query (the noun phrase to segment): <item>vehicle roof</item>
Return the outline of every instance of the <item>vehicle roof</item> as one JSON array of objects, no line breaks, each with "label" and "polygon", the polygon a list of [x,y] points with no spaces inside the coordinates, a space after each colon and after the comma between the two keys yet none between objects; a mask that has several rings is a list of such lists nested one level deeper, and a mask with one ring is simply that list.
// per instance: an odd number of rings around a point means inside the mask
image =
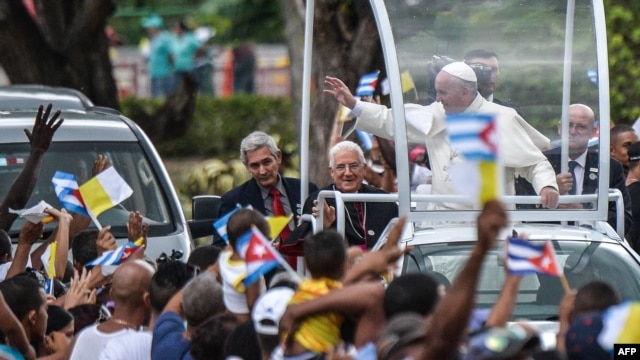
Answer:
[{"label": "vehicle roof", "polygon": [[45,104],[51,103],[54,108],[67,109],[74,109],[81,110],[90,108],[94,106],[90,99],[84,94],[78,90],[64,87],[56,87],[43,85],[29,84],[16,84],[18,85],[0,86],[0,110],[37,109],[41,104]]},{"label": "vehicle roof", "polygon": [[[79,141],[112,141],[129,142],[138,141],[138,139],[128,124],[128,119],[114,110],[97,108],[93,110],[63,110],[61,116],[65,119],[63,124],[54,136],[54,141],[58,142]],[[24,133],[24,129],[32,129],[37,111],[31,110],[21,111],[0,111],[0,143],[25,143],[29,141]]]}]

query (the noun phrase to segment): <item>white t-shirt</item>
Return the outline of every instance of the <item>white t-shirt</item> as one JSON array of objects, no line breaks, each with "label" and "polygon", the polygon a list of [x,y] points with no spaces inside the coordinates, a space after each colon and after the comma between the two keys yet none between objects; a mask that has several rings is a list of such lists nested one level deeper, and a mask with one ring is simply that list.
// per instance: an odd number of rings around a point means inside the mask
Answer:
[{"label": "white t-shirt", "polygon": [[[0,265],[0,281],[6,280],[5,279],[7,274],[10,267],[12,263],[12,261],[11,261],[1,264]],[[30,267],[32,266],[30,256],[29,256],[27,260],[27,262],[26,267]]]},{"label": "white t-shirt", "polygon": [[249,314],[249,310],[247,304],[245,292],[246,290],[243,284],[243,281],[246,276],[246,263],[243,261],[239,261],[231,260],[230,258],[233,252],[229,250],[221,252],[219,256],[219,266],[220,276],[222,280],[223,300],[226,307],[230,312],[237,314]]},{"label": "white t-shirt", "polygon": [[96,324],[81,331],[76,340],[69,360],[78,360],[97,359],[105,348],[108,342],[111,340],[126,334],[128,335],[136,333],[136,331],[127,328],[113,333],[105,333],[98,330]]},{"label": "white t-shirt", "polygon": [[140,331],[117,337],[108,341],[104,349],[100,354],[99,360],[120,360],[124,359],[131,360],[150,360],[151,356],[152,332]]}]

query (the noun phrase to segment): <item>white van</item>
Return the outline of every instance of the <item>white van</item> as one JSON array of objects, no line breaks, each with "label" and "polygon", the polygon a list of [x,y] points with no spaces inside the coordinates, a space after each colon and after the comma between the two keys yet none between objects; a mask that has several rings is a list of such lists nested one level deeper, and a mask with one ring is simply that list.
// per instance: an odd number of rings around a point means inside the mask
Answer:
[{"label": "white van", "polygon": [[[81,184],[90,178],[92,165],[99,154],[105,155],[133,190],[133,195],[115,207],[102,213],[97,219],[104,226],[109,225],[119,244],[126,242],[129,213],[138,209],[150,225],[148,241],[147,255],[154,259],[162,253],[169,255],[175,250],[183,252],[182,261],[186,261],[193,246],[191,235],[176,193],[161,159],[149,139],[134,122],[114,110],[96,107],[88,107],[84,109],[62,110],[63,124],[56,132],[50,149],[44,156],[36,187],[28,202],[27,208],[43,200],[56,207],[60,207],[51,182],[54,172],[59,171],[74,173]],[[5,194],[21,170],[30,150],[28,140],[23,130],[32,128],[36,114],[35,110],[0,111],[0,194]],[[15,240],[24,220],[19,218],[12,226],[10,234]],[[52,231],[56,224],[45,225],[45,231]],[[211,222],[207,219],[205,229],[212,231]],[[54,102],[53,110],[57,109]]]}]

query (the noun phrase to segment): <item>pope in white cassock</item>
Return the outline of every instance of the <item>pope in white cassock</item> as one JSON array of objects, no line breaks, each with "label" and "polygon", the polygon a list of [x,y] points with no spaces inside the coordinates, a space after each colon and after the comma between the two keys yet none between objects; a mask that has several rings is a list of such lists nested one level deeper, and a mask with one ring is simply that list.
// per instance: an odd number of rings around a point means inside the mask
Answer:
[{"label": "pope in white cassock", "polygon": [[[500,154],[504,167],[505,184],[504,195],[511,195],[515,194],[514,183],[516,172],[528,180],[542,199],[542,206],[548,208],[555,208],[558,203],[558,189],[554,170],[541,151],[550,147],[550,140],[532,127],[511,108],[486,101],[477,91],[477,80],[474,70],[462,62],[455,62],[444,66],[435,79],[436,101],[430,105],[405,104],[405,115],[407,119],[407,140],[411,143],[426,142],[432,173],[432,194],[456,194],[451,181],[449,169],[451,164],[461,161],[459,155],[451,148],[445,122],[446,114],[466,113],[493,114],[496,120]],[[383,105],[361,101],[353,96],[346,85],[339,79],[327,76],[324,83],[330,88],[323,91],[332,95],[342,104],[352,110],[352,115],[357,117],[356,128],[386,138],[393,138],[394,127],[391,109]],[[438,209],[463,209],[462,204],[439,204]]]}]

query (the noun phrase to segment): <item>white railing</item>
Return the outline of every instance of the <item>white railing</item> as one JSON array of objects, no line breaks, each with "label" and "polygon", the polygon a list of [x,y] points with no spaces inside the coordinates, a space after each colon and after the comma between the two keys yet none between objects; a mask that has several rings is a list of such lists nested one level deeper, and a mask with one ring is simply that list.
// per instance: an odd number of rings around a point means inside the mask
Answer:
[{"label": "white railing", "polygon": [[[534,209],[530,210],[509,210],[509,217],[511,221],[549,222],[570,221],[607,221],[606,217],[603,220],[595,209],[570,210],[566,209]],[[334,198],[336,202],[337,231],[344,236],[345,232],[345,202],[398,202],[398,194],[374,194],[342,193],[338,191],[323,190],[318,195],[318,209],[324,209],[326,198]],[[413,211],[407,214],[410,221],[476,221],[479,210],[451,210]],[[412,204],[411,208],[415,210],[415,204],[424,202],[439,203],[445,202],[473,206],[473,202],[468,197],[457,195],[428,195],[415,193],[411,195]],[[617,218],[616,229],[620,237],[624,239],[624,205],[621,192],[617,189],[609,189],[608,201],[615,201]],[[563,195],[559,197],[559,204],[584,203],[597,203],[597,193],[587,195]],[[503,196],[499,199],[506,204],[541,204],[541,196]],[[323,211],[319,210],[319,215],[315,222],[314,233],[323,230]]]}]

